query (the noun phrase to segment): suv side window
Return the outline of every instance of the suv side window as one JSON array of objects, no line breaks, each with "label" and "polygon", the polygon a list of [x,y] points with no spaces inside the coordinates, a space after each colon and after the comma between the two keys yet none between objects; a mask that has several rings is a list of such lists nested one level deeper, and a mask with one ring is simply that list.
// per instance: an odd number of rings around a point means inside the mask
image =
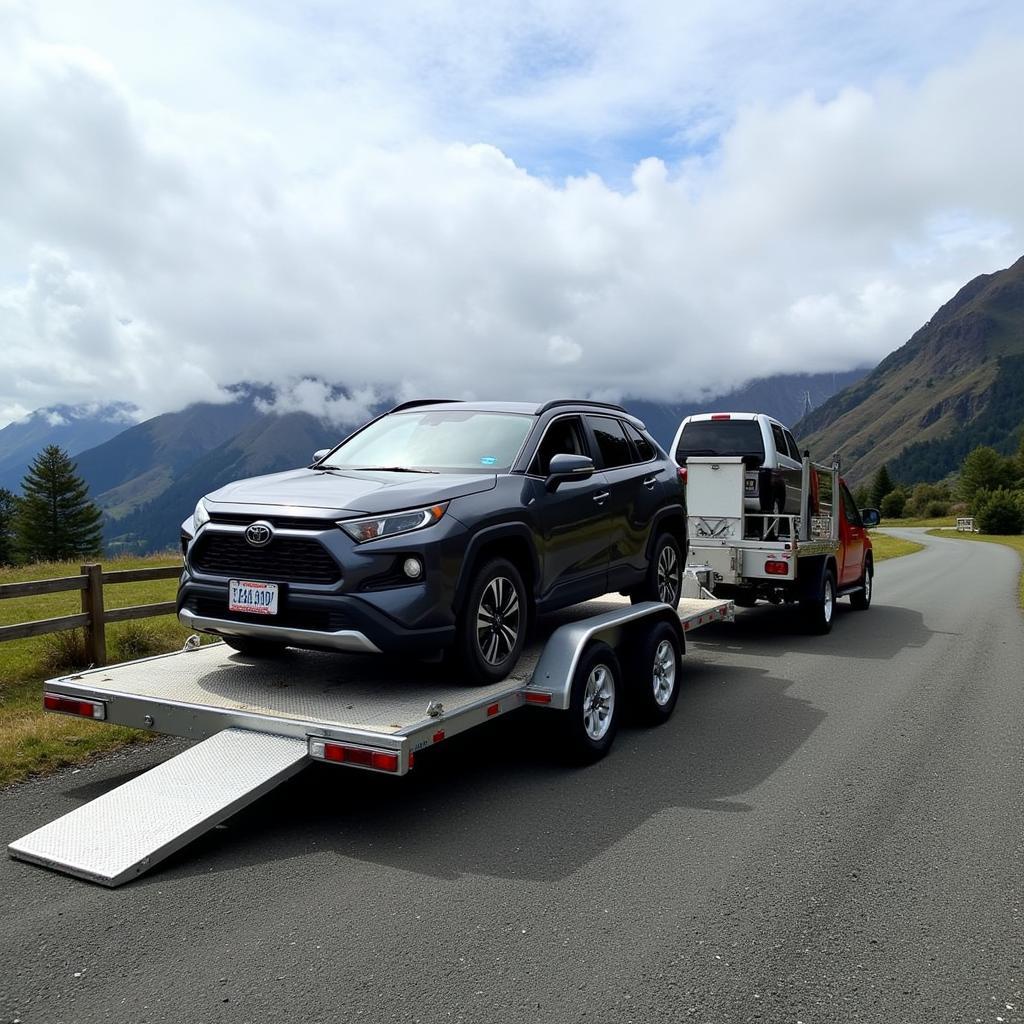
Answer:
[{"label": "suv side window", "polygon": [[655,451],[648,439],[644,437],[641,433],[628,422],[622,422],[627,435],[632,442],[637,454],[637,461],[642,462],[646,462],[655,459]]},{"label": "suv side window", "polygon": [[587,416],[587,421],[594,433],[606,470],[628,465],[634,462],[629,441],[623,431],[622,424],[617,419],[603,416]]},{"label": "suv side window", "polygon": [[785,429],[784,434],[789,452],[790,457],[798,462],[802,462],[802,457],[798,447],[791,433]]},{"label": "suv side window", "polygon": [[569,454],[590,455],[585,439],[579,416],[559,417],[549,424],[528,469],[530,475],[545,477],[549,475],[550,459],[556,454]]},{"label": "suv side window", "polygon": [[774,422],[770,424],[774,442],[777,453],[787,457],[789,456],[789,452],[783,430],[778,424]]},{"label": "suv side window", "polygon": [[863,522],[856,504],[845,483],[841,485],[842,498],[845,509],[846,517],[851,526],[863,527]]}]

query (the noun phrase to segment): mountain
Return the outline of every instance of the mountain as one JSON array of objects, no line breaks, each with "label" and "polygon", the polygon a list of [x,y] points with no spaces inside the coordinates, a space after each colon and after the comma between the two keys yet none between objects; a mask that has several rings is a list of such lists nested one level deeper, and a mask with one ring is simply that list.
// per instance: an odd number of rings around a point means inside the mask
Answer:
[{"label": "mountain", "polygon": [[17,491],[29,465],[45,446],[56,443],[74,456],[95,446],[100,445],[121,432],[134,421],[134,407],[126,403],[114,402],[102,404],[59,405],[37,410],[22,419],[8,424],[0,430],[0,486]]},{"label": "mountain", "polygon": [[794,434],[819,457],[840,450],[848,480],[857,483],[870,477],[882,464],[888,463],[893,478],[906,482],[935,481],[951,473],[974,445],[985,443],[1007,452],[1016,445],[1024,418],[1024,256],[1009,268],[972,279],[899,349],[890,355],[862,380],[824,403],[795,425]]},{"label": "mountain", "polygon": [[176,412],[163,414],[133,426],[107,441],[82,453],[78,460],[78,470],[89,486],[93,498],[110,517],[119,518],[160,496],[184,472],[203,456],[266,415],[260,412],[256,404],[257,394],[242,389],[234,401],[223,403],[196,403]]},{"label": "mountain", "polygon": [[628,401],[623,404],[644,422],[650,432],[665,448],[669,448],[682,418],[699,412],[720,411],[750,411],[766,413],[787,425],[797,422],[803,414],[808,397],[815,408],[832,396],[863,378],[870,370],[865,368],[833,373],[805,374],[783,374],[753,380],[744,386],[724,395],[686,403],[658,403],[643,401]]}]

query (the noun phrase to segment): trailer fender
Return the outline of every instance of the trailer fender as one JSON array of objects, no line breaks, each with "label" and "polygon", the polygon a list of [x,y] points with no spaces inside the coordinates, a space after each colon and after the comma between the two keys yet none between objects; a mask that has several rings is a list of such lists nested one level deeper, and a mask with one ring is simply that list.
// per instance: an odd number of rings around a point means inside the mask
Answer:
[{"label": "trailer fender", "polygon": [[640,629],[661,621],[669,622],[680,641],[680,653],[685,653],[685,635],[679,618],[668,605],[656,602],[642,602],[628,608],[618,609],[559,627],[550,637],[533,674],[528,692],[550,694],[551,700],[545,705],[552,709],[567,710],[570,706],[572,680],[579,660],[590,641],[602,640],[617,651]]}]

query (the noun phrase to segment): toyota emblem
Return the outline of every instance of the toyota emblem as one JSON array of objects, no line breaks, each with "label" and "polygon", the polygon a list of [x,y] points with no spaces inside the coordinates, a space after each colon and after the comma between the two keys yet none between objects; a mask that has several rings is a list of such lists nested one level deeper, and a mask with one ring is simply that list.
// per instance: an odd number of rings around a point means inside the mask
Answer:
[{"label": "toyota emblem", "polygon": [[250,545],[257,547],[262,547],[267,545],[273,537],[273,529],[270,523],[263,521],[257,521],[248,526],[245,532],[245,538]]}]

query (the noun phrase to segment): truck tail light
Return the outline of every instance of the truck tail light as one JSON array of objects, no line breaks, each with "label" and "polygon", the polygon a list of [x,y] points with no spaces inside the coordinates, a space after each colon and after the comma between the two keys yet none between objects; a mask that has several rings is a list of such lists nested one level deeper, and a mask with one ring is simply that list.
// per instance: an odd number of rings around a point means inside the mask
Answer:
[{"label": "truck tail light", "polygon": [[764,565],[765,573],[773,575],[788,575],[789,569],[789,563],[784,561],[774,560],[767,560]]},{"label": "truck tail light", "polygon": [[399,756],[397,752],[383,751],[315,739],[310,741],[309,752],[312,757],[335,763],[342,763],[383,772],[396,773],[399,769]]},{"label": "truck tail light", "polygon": [[729,414],[713,414],[710,419],[714,421],[731,420],[731,415]]},{"label": "truck tail light", "polygon": [[51,711],[74,715],[95,720],[106,720],[106,707],[104,702],[88,700],[46,692],[43,699],[45,709]]}]

